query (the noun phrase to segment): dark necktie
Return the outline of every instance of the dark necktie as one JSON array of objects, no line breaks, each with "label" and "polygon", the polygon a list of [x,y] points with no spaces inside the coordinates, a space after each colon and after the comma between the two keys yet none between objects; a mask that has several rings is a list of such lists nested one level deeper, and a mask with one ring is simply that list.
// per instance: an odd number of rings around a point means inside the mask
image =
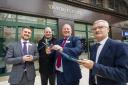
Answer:
[{"label": "dark necktie", "polygon": [[[57,63],[56,64],[57,68],[60,68],[61,66],[62,57],[60,53],[58,53],[57,58]],[[67,38],[64,38],[63,42],[61,46],[63,48],[65,46]]]},{"label": "dark necktie", "polygon": [[26,46],[27,42],[23,42],[23,54],[26,55],[27,55],[27,44]]},{"label": "dark necktie", "polygon": [[95,55],[95,63],[96,61],[96,57],[98,48],[100,45],[100,43],[96,43],[96,49],[94,57]]},{"label": "dark necktie", "polygon": [[[27,55],[27,42],[23,42],[23,55]],[[26,63],[28,62],[25,62],[23,68],[26,69]]]},{"label": "dark necktie", "polygon": [[96,58],[97,50],[100,45],[100,43],[96,43],[95,46],[95,50],[93,55],[94,57],[94,61],[96,61]]},{"label": "dark necktie", "polygon": [[[98,48],[101,44],[100,43],[96,43],[95,48],[95,54],[94,52],[95,61],[96,63],[96,57],[98,56],[96,56]],[[93,83],[97,84],[97,76],[94,76],[94,82]],[[92,74],[96,74],[94,73],[96,72],[92,73]]]}]

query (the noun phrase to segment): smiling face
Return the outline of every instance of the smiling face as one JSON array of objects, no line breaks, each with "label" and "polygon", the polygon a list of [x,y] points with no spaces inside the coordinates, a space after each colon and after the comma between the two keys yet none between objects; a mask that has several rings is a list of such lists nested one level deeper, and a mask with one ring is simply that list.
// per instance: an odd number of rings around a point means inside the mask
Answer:
[{"label": "smiling face", "polygon": [[32,30],[29,28],[23,28],[21,32],[21,38],[24,40],[29,40],[31,38]]},{"label": "smiling face", "polygon": [[99,21],[95,21],[93,25],[92,30],[96,39],[98,40],[96,41],[100,41],[106,38],[107,36],[108,38],[109,29],[109,25],[107,21],[103,20],[97,20]]},{"label": "smiling face", "polygon": [[52,36],[52,31],[50,27],[46,27],[44,31],[44,36],[47,38],[51,38]]},{"label": "smiling face", "polygon": [[71,36],[72,32],[72,29],[70,25],[69,24],[65,24],[62,28],[62,33],[64,37],[66,37]]}]

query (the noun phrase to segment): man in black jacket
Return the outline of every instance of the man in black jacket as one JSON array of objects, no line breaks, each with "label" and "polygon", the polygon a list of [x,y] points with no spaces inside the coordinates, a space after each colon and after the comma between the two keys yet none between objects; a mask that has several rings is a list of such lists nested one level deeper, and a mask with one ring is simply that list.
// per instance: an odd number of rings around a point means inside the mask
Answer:
[{"label": "man in black jacket", "polygon": [[52,53],[50,53],[50,46],[55,44],[56,39],[53,37],[51,28],[50,27],[46,27],[44,31],[44,35],[42,39],[40,40],[38,44],[39,58],[39,70],[41,78],[41,81],[42,85],[48,85],[48,78],[49,80],[50,85],[54,85],[55,83],[55,74],[54,65],[54,61],[55,61]]}]

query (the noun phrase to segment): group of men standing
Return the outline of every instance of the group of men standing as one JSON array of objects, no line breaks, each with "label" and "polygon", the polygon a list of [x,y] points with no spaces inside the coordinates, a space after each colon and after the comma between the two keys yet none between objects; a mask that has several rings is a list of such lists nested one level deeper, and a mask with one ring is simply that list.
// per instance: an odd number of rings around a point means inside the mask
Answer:
[{"label": "group of men standing", "polygon": [[80,78],[82,78],[81,72],[79,66],[82,65],[86,68],[90,70],[89,81],[89,85],[125,85],[128,81],[128,45],[123,43],[118,42],[108,38],[109,26],[108,22],[104,20],[98,20],[93,23],[92,31],[97,41],[97,43],[90,47],[90,59],[87,59],[79,60],[79,56],[81,53],[82,47],[81,42],[79,38],[75,36],[72,36],[72,29],[70,25],[68,24],[64,24],[62,28],[62,32],[63,38],[58,40],[54,37],[52,33],[52,29],[50,27],[46,27],[44,31],[44,35],[42,39],[38,42],[38,47],[33,43],[32,43],[28,40],[31,38],[32,30],[29,28],[23,28],[21,34],[21,40],[12,44],[8,47],[8,50],[5,59],[6,63],[11,64],[13,64],[12,70],[10,74],[9,81],[10,85],[34,85],[35,79],[35,72],[34,61],[38,59],[39,61],[39,70],[41,78],[41,84],[44,85],[48,85],[48,79],[50,84],[51,85],[79,85]]}]

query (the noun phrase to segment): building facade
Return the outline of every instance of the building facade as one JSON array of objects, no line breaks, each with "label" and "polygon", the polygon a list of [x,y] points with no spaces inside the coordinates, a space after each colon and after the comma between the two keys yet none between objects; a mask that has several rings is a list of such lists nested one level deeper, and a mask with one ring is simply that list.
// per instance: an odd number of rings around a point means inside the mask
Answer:
[{"label": "building facade", "polygon": [[46,26],[48,26],[52,28],[55,36],[58,38],[62,37],[61,36],[61,28],[63,24],[67,23],[71,25],[73,29],[73,35],[80,37],[83,44],[84,52],[88,52],[89,51],[89,47],[94,41],[95,40],[91,30],[92,23],[96,20],[100,19],[104,19],[108,21],[110,24],[111,29],[110,30],[110,37],[117,40],[126,40],[127,42],[128,31],[127,33],[128,24],[127,19],[128,21],[128,4],[127,0],[0,0],[0,50],[0,54],[1,52],[0,59],[1,64],[0,67],[0,73],[10,72],[9,71],[5,71],[8,67],[4,62],[3,60],[6,52],[6,47],[11,43],[20,39],[19,35],[21,30],[24,26],[29,26],[33,28],[33,32],[31,40],[36,43],[37,43],[39,39],[41,39],[43,35],[43,31]]}]

